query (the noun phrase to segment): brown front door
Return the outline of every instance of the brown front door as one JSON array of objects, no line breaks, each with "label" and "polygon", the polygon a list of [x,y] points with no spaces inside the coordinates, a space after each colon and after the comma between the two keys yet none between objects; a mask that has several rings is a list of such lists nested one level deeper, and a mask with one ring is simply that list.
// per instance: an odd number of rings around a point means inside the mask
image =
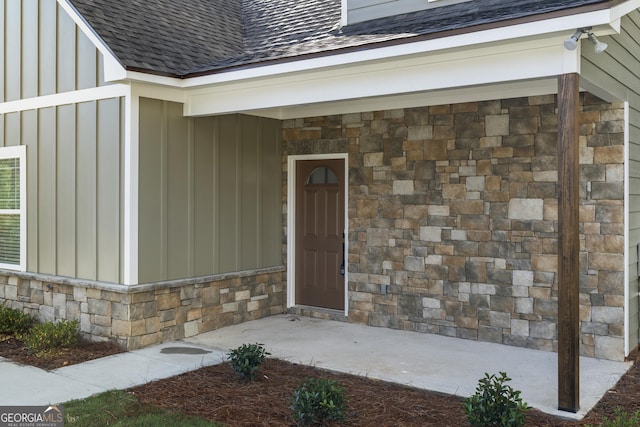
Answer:
[{"label": "brown front door", "polygon": [[344,220],[345,214],[344,201],[345,195],[344,160],[340,159],[330,160],[308,160],[296,162],[296,214],[295,225],[296,229],[295,254],[295,294],[296,304],[340,310],[344,309],[345,282],[344,277]]}]

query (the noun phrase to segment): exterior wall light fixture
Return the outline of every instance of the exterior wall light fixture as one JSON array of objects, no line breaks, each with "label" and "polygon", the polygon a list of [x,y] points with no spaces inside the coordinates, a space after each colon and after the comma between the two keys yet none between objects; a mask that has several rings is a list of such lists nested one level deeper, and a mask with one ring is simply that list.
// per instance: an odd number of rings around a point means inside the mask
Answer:
[{"label": "exterior wall light fixture", "polygon": [[583,34],[587,34],[588,38],[594,46],[594,50],[596,54],[602,53],[607,49],[608,45],[604,42],[600,42],[595,35],[591,30],[591,26],[586,28],[581,28],[577,29],[575,33],[571,37],[564,41],[564,47],[569,50],[575,50],[579,41]]},{"label": "exterior wall light fixture", "polygon": [[598,40],[594,33],[590,32],[588,34],[588,38],[592,43],[594,46],[594,52],[597,54],[604,52],[607,48],[609,44],[602,42]]}]

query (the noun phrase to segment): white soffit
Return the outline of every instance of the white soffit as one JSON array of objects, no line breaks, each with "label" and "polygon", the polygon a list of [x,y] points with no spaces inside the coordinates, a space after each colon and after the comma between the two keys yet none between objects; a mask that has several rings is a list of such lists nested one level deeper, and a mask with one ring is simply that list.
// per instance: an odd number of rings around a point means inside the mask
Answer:
[{"label": "white soffit", "polygon": [[304,105],[400,95],[497,84],[550,78],[564,73],[579,72],[580,60],[579,50],[567,51],[562,44],[565,34],[547,39],[488,44],[471,50],[463,49],[453,49],[434,54],[413,55],[400,58],[372,61],[329,69],[315,70],[227,83],[188,91],[186,97],[185,114],[191,116],[218,114],[251,110],[261,110]]},{"label": "white soffit", "polygon": [[428,106],[455,103],[470,102],[552,94],[557,92],[557,78],[548,78],[507,83],[459,88],[444,90],[347,100],[276,108],[243,112],[247,114],[282,120],[295,118],[354,113],[365,111],[375,111]]}]

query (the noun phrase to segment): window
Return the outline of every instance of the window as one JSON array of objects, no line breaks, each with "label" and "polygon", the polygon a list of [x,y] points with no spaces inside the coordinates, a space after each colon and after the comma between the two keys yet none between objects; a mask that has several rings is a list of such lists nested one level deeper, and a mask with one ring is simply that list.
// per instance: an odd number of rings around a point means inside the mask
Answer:
[{"label": "window", "polygon": [[25,165],[26,159],[26,146],[10,147],[0,148],[0,268],[26,271],[26,169]]},{"label": "window", "polygon": [[307,184],[316,184],[314,185],[323,184],[337,184],[338,182],[336,174],[331,169],[324,167],[315,168],[308,178]]}]

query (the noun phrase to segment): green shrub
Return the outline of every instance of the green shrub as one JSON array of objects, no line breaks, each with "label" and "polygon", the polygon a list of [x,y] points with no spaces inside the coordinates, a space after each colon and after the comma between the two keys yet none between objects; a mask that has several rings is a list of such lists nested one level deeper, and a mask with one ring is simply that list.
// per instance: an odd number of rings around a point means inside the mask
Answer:
[{"label": "green shrub", "polygon": [[237,373],[244,379],[253,379],[256,372],[270,353],[266,352],[263,344],[255,343],[257,344],[245,344],[231,351],[226,355],[229,357],[232,368]]},{"label": "green shrub", "polygon": [[[640,426],[640,410],[635,411],[634,413],[630,415],[625,412],[618,406],[614,411],[615,418],[611,419],[605,417],[597,427],[636,427]],[[587,425],[587,427],[592,427],[591,425]]]},{"label": "green shrub", "polygon": [[511,380],[504,372],[500,372],[500,376],[485,374],[484,378],[480,379],[475,394],[464,400],[464,409],[471,426],[476,427],[499,427],[512,426],[519,427],[524,426],[526,417],[526,412],[529,408],[526,403],[522,402],[520,395],[521,391],[514,391],[512,387],[504,384]]},{"label": "green shrub", "polygon": [[29,330],[36,322],[35,318],[17,309],[10,308],[4,305],[0,305],[0,333],[4,334],[20,336]]},{"label": "green shrub", "polygon": [[346,398],[344,389],[340,383],[326,379],[319,379],[309,378],[304,381],[302,385],[295,390],[292,399],[291,409],[293,418],[299,426],[304,426],[321,425],[330,422],[344,420],[346,411]]},{"label": "green shrub", "polygon": [[75,347],[79,342],[79,322],[76,320],[71,321],[61,320],[55,323],[49,322],[36,325],[27,332],[22,338],[23,341],[29,351],[39,356],[55,351],[62,348]]}]

